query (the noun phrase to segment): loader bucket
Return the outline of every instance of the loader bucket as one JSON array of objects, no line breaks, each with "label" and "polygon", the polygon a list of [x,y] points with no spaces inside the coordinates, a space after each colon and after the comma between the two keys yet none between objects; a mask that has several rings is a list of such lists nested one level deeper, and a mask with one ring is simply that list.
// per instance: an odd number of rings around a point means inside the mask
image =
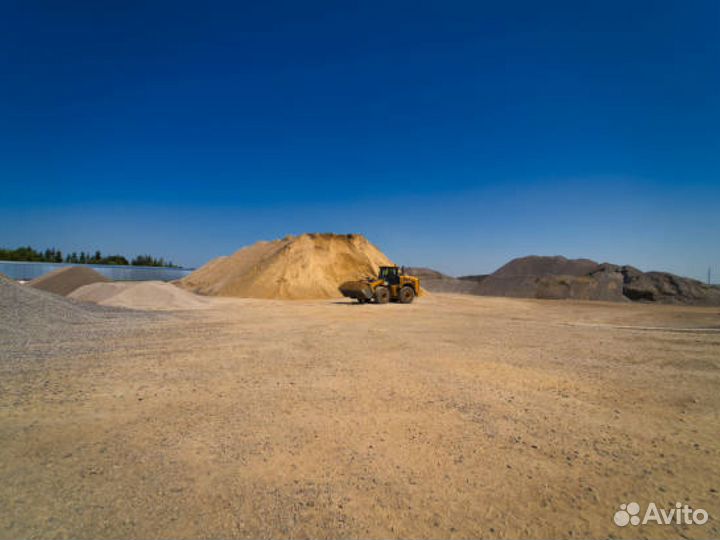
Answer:
[{"label": "loader bucket", "polygon": [[342,283],[338,288],[343,296],[360,300],[368,301],[372,299],[373,295],[372,289],[367,282],[359,281],[350,281]]}]

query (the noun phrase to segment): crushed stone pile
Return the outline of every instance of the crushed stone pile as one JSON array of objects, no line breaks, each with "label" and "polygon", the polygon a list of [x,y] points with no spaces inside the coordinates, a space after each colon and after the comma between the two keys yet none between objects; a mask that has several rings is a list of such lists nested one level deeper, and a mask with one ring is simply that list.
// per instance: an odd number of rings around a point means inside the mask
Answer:
[{"label": "crushed stone pile", "polygon": [[595,272],[591,276],[596,279],[607,279],[622,280],[623,295],[630,300],[642,302],[652,302],[668,304],[679,304],[705,306],[715,306],[720,305],[720,287],[706,284],[694,279],[678,276],[670,273],[653,271],[643,272],[631,266],[621,266],[605,263]]},{"label": "crushed stone pile", "polygon": [[7,342],[15,342],[19,339],[35,339],[54,330],[59,333],[66,331],[70,327],[83,325],[98,321],[97,314],[81,305],[60,296],[20,284],[0,275],[0,341]]},{"label": "crushed stone pile", "polygon": [[89,267],[77,266],[61,268],[48,273],[27,283],[28,286],[56,294],[66,296],[80,287],[93,283],[110,281],[106,277]]},{"label": "crushed stone pile", "polygon": [[596,270],[599,265],[597,262],[587,259],[568,259],[562,256],[528,256],[514,259],[501,267],[492,274],[492,276],[498,278],[521,277],[530,275],[535,276],[556,275],[579,276],[584,276]]},{"label": "crushed stone pile", "polygon": [[532,256],[513,260],[480,282],[479,294],[485,295],[556,299],[600,300],[625,302],[630,301],[693,305],[720,305],[720,287],[707,285],[699,281],[664,272],[643,272],[631,266],[606,263],[601,264],[587,259],[567,259],[563,257],[546,257]]},{"label": "crushed stone pile", "polygon": [[453,278],[429,269],[416,269],[419,275],[424,276],[423,286],[434,292],[457,292],[487,296],[500,296],[526,298],[592,300],[623,302],[631,301],[706,306],[720,305],[720,287],[706,284],[696,280],[662,272],[643,272],[631,266],[623,266],[607,263],[600,263],[587,259],[569,259],[559,256],[530,256],[512,260],[492,274]]},{"label": "crushed stone pile", "polygon": [[361,235],[351,234],[345,235],[329,234],[305,234],[268,242],[260,242],[242,249],[230,256],[215,259],[178,282],[181,287],[205,295],[229,296],[274,299],[321,299],[341,297],[337,287],[345,281],[356,280],[377,273],[379,266],[394,264],[381,251]]},{"label": "crushed stone pile", "polygon": [[406,267],[405,270],[409,274],[419,278],[421,283],[421,289],[426,291],[433,292],[459,294],[479,294],[479,287],[477,283],[471,280],[452,277],[435,270],[423,267]]},{"label": "crushed stone pile", "polygon": [[624,302],[628,300],[623,294],[622,279],[612,275],[593,275],[602,266],[590,259],[570,259],[560,256],[530,256],[514,259],[489,275],[466,276],[458,279],[475,283],[474,294],[489,296],[501,296],[527,298],[553,299],[598,300]]},{"label": "crushed stone pile", "polygon": [[76,345],[89,339],[101,344],[105,338],[128,332],[135,332],[157,319],[159,315],[140,311],[134,311],[78,302],[72,299],[21,284],[0,275],[0,369],[27,369],[30,364],[34,365],[55,355],[75,349]]},{"label": "crushed stone pile", "polygon": [[166,282],[156,281],[147,281],[143,282],[125,282],[97,283],[84,286],[70,294],[69,298],[84,302],[90,302],[101,305],[138,310],[179,310],[200,309],[209,307],[212,301],[179,288],[175,285]]},{"label": "crushed stone pile", "polygon": [[479,281],[477,293],[482,295],[550,299],[598,300],[623,302],[628,300],[623,294],[623,279],[614,275],[594,274],[601,266],[597,262],[587,259],[570,259],[560,256],[529,256],[515,259]]}]

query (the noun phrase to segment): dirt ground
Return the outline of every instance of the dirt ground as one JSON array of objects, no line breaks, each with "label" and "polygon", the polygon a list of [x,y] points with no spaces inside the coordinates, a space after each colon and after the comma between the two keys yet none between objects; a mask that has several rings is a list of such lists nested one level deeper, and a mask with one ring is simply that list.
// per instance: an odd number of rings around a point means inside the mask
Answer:
[{"label": "dirt ground", "polygon": [[[720,537],[720,309],[647,305],[506,299],[434,294],[409,305],[363,306],[337,301],[219,300],[209,309],[163,315],[132,328],[81,339],[69,332],[62,342],[29,341],[22,361],[0,344],[0,538],[223,538],[236,537],[331,538],[421,538]],[[668,508],[680,501],[710,513],[707,525],[617,527],[611,519],[620,504],[634,501]]]}]

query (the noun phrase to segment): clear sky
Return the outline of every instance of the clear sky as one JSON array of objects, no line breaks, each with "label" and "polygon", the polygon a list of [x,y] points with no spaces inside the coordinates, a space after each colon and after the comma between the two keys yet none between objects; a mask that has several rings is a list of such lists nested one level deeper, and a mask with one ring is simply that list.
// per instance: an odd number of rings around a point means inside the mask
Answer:
[{"label": "clear sky", "polygon": [[0,247],[23,245],[134,254],[146,251],[192,267],[256,241],[305,232],[362,232],[399,264],[429,266],[455,275],[490,272],[513,257],[534,254],[580,256],[705,278],[710,264],[720,277],[720,1],[495,2],[456,1],[272,2],[9,1],[2,2],[0,29]]}]

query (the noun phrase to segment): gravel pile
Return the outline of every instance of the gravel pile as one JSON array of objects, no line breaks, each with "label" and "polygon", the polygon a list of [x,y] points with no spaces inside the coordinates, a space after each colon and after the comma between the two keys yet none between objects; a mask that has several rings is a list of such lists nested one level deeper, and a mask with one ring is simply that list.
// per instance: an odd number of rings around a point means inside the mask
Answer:
[{"label": "gravel pile", "polygon": [[644,272],[627,265],[623,266],[607,263],[600,263],[587,259],[569,259],[559,256],[530,256],[512,260],[492,274],[453,278],[426,268],[409,269],[421,278],[422,286],[433,292],[455,292],[488,296],[548,299],[594,300],[622,302],[634,301],[639,302],[686,305],[709,306],[720,306],[720,287],[705,284],[698,281],[664,272]]},{"label": "gravel pile", "polygon": [[60,347],[71,342],[79,335],[87,336],[94,332],[121,332],[127,325],[136,326],[138,322],[146,321],[154,317],[151,314],[81,303],[44,291],[20,284],[0,274],[0,364],[4,359],[20,354],[31,358],[35,357],[34,347],[45,344]]},{"label": "gravel pile", "polygon": [[479,284],[473,281],[452,277],[432,269],[421,267],[405,267],[405,272],[420,279],[422,289],[431,292],[463,294],[479,294]]},{"label": "gravel pile", "polygon": [[507,278],[531,276],[546,276],[551,275],[556,276],[560,275],[565,276],[584,276],[598,269],[599,265],[597,262],[587,259],[570,259],[560,256],[526,256],[528,257],[517,258],[512,260],[494,272],[492,276],[496,278]]}]

